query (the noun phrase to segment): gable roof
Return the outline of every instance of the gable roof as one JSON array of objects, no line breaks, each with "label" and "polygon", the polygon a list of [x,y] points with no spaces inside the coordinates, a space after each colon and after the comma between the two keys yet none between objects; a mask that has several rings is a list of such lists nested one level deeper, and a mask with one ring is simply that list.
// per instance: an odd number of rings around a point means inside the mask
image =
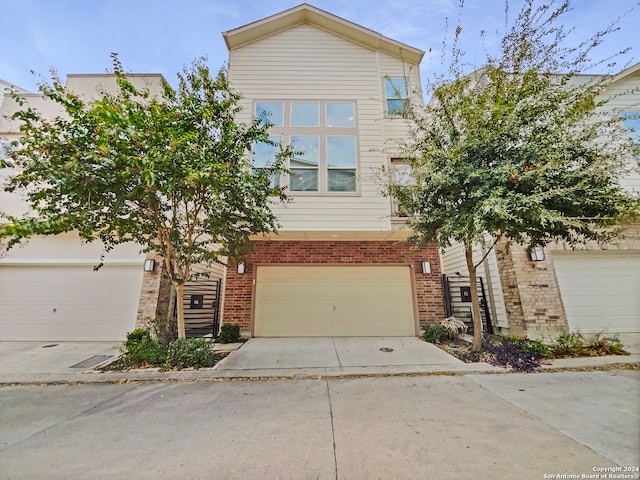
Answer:
[{"label": "gable roof", "polygon": [[635,64],[634,64],[623,70],[617,74],[613,77],[611,82],[613,83],[623,79],[639,71],[640,71],[640,62],[639,62]]},{"label": "gable roof", "polygon": [[416,48],[384,36],[374,31],[334,15],[311,5],[305,3],[279,13],[240,27],[222,33],[224,39],[228,49],[233,50],[296,26],[305,24],[313,26],[371,49],[381,51],[395,57],[403,59],[409,63],[416,65],[420,63],[425,52]]}]

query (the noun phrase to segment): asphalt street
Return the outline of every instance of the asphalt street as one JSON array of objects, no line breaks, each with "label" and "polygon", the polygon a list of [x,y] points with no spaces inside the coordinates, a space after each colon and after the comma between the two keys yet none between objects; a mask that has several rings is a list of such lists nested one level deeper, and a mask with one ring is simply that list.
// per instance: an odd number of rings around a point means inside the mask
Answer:
[{"label": "asphalt street", "polygon": [[[640,371],[483,375],[400,376],[373,378],[190,382],[0,387],[0,479],[236,479],[375,479],[542,479],[560,475],[594,475],[597,469],[638,466],[640,423],[639,407]],[[603,433],[608,427],[620,441],[612,444]]]}]

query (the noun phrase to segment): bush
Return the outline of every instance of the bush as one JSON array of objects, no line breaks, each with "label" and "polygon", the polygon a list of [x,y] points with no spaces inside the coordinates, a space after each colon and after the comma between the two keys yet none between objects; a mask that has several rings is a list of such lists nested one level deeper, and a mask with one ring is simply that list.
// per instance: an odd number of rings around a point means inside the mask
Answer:
[{"label": "bush", "polygon": [[213,366],[215,362],[213,352],[210,344],[204,338],[191,338],[189,339],[178,339],[171,342],[167,349],[166,362],[166,366],[170,368],[175,368],[179,369],[191,367],[198,369],[200,368]]},{"label": "bush", "polygon": [[461,335],[467,331],[467,327],[463,321],[453,316],[450,316],[441,321],[440,324],[446,329],[448,337],[453,340],[458,339]]},{"label": "bush", "polygon": [[628,355],[629,353],[625,351],[622,343],[617,336],[611,337],[603,337],[602,334],[596,334],[589,338],[586,337],[579,332],[565,332],[557,338],[550,348],[552,357],[556,358],[590,356],[615,355]]},{"label": "bush", "polygon": [[551,350],[549,346],[539,340],[531,340],[526,338],[510,337],[508,339],[517,345],[523,353],[529,353],[540,359],[549,357]]},{"label": "bush", "polygon": [[166,358],[166,352],[165,347],[152,337],[149,329],[136,329],[127,334],[127,338],[123,345],[121,358],[126,364],[133,365],[142,365],[146,364],[155,365],[159,365],[164,363]]},{"label": "bush", "polygon": [[236,343],[240,341],[240,326],[236,324],[223,324],[221,327],[220,334],[217,340],[221,343]]},{"label": "bush", "polygon": [[447,337],[448,333],[447,328],[440,324],[428,324],[424,326],[424,330],[423,337],[425,341],[432,343],[441,343],[443,339]]}]

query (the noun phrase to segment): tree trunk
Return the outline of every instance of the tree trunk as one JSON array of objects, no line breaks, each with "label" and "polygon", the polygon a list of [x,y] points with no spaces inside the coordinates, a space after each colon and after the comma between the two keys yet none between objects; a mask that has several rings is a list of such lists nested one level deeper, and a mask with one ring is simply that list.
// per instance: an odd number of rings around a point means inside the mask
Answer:
[{"label": "tree trunk", "polygon": [[178,338],[182,339],[186,338],[185,330],[184,311],[184,302],[183,298],[184,290],[184,283],[177,283],[173,286],[175,286],[176,291],[177,313]]},{"label": "tree trunk", "polygon": [[477,285],[477,276],[476,267],[473,261],[473,245],[465,245],[465,256],[470,278],[470,289],[472,304],[472,316],[474,332],[471,351],[476,352],[481,349],[483,340],[481,315],[479,301]]}]

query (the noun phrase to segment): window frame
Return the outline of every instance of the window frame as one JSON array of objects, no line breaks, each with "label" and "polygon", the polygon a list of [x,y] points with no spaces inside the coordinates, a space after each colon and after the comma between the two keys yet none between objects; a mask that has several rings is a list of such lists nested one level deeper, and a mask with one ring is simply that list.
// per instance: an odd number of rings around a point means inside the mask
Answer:
[{"label": "window frame", "polygon": [[[383,78],[382,85],[384,101],[384,113],[385,117],[390,119],[403,118],[409,106],[409,98],[410,84],[409,79],[405,76],[397,76],[385,75]],[[387,81],[393,81],[396,80],[403,80],[405,84],[405,96],[396,96],[390,97],[387,92]],[[403,109],[400,111],[396,110],[392,111],[389,108],[389,101],[403,101]]]},{"label": "window frame", "polygon": [[[259,103],[269,103],[282,102],[284,107],[283,126],[271,126],[268,132],[270,136],[281,136],[283,147],[291,145],[292,137],[317,136],[318,141],[317,190],[312,191],[298,190],[291,190],[291,180],[290,175],[282,175],[280,179],[280,185],[287,189],[287,194],[291,196],[361,196],[361,187],[359,179],[360,165],[359,125],[357,120],[358,102],[354,99],[301,99],[297,98],[284,100],[278,99],[258,99],[253,102],[253,113],[257,116],[256,108]],[[355,165],[351,167],[343,167],[329,168],[327,160],[327,138],[332,136],[353,137],[355,146]],[[291,106],[296,103],[318,103],[319,126],[291,126]],[[328,115],[327,108],[328,104],[341,104],[341,103],[353,105],[353,126],[328,126]],[[355,184],[355,189],[351,191],[329,190],[329,170],[354,170]],[[290,161],[288,167],[292,170]]]},{"label": "window frame", "polygon": [[623,110],[618,113],[622,121],[624,129],[630,140],[634,151],[634,155],[638,167],[640,167],[640,111]]}]

